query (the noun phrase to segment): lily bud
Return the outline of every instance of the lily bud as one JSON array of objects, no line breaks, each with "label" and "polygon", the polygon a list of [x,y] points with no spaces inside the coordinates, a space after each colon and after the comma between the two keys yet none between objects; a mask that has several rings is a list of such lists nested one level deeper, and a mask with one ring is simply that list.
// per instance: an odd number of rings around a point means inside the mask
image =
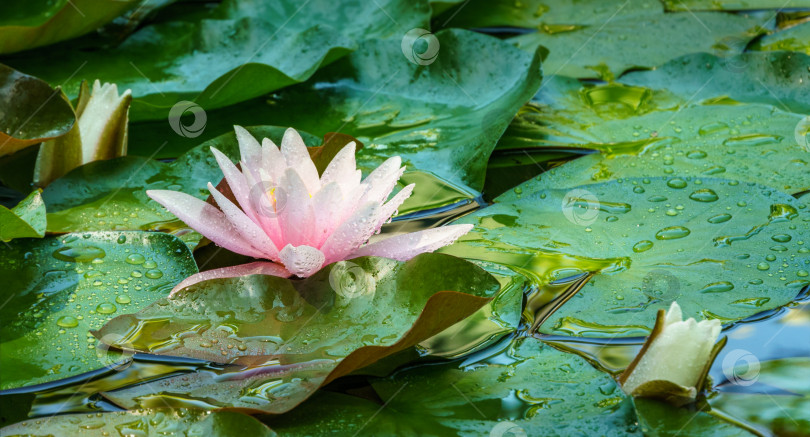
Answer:
[{"label": "lily bud", "polygon": [[82,83],[75,112],[77,120],[70,132],[64,136],[41,143],[34,174],[34,181],[37,186],[44,186],[75,168],[93,161],[109,159],[126,155],[128,135],[128,112],[132,97],[130,89],[119,95],[116,84],[102,84],[96,79],[91,93],[86,82]]},{"label": "lily bud", "polygon": [[692,317],[683,322],[681,307],[674,301],[668,311],[660,310],[653,331],[634,360],[618,379],[625,392],[636,397],[648,397],[662,399],[679,406],[694,401],[698,392],[702,390],[708,372],[716,356],[725,344],[726,338],[716,343],[722,327],[718,320],[705,320],[697,323]]}]

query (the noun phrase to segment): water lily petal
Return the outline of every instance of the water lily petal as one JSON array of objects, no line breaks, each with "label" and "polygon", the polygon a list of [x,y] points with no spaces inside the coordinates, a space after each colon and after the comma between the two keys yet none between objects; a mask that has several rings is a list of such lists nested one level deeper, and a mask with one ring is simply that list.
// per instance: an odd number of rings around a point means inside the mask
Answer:
[{"label": "water lily petal", "polygon": [[312,209],[315,221],[314,231],[311,235],[312,239],[311,245],[315,247],[321,247],[328,237],[337,227],[341,223],[338,221],[342,209],[345,208],[344,196],[339,182],[331,182],[319,190],[312,199]]},{"label": "water lily petal", "polygon": [[247,130],[240,126],[236,125],[234,127],[240,151],[241,161],[250,163],[256,167],[261,162],[262,150],[258,142]]},{"label": "water lily petal", "polygon": [[349,185],[356,176],[356,163],[355,159],[356,143],[352,141],[342,148],[334,157],[325,169],[321,178],[321,185],[324,186],[332,182],[336,182]]},{"label": "water lily petal", "polygon": [[374,232],[375,220],[381,206],[377,203],[369,202],[356,209],[352,215],[346,220],[342,222],[328,238],[321,248],[321,251],[325,254],[328,263],[346,259],[346,256],[350,254],[367,241]]},{"label": "water lily petal", "polygon": [[213,206],[199,199],[181,192],[166,190],[149,190],[145,193],[154,200],[162,205],[181,220],[216,244],[231,251],[245,255],[262,258],[264,254],[255,248],[239,234],[230,221],[226,218],[225,214]]},{"label": "water lily petal", "polygon": [[321,251],[311,246],[303,245],[296,247],[289,244],[279,252],[281,260],[287,270],[299,277],[307,277],[318,271],[323,265],[325,261],[325,256]]},{"label": "water lily petal", "polygon": [[253,208],[250,199],[251,186],[249,186],[244,175],[236,167],[230,160],[230,159],[217,149],[211,146],[211,150],[235,198],[244,212],[249,217],[255,222],[259,222],[257,214]]},{"label": "water lily petal", "polygon": [[405,200],[410,197],[416,184],[410,184],[401,190],[390,200],[384,204],[379,211],[375,221],[374,233],[376,234],[387,221],[394,215]]},{"label": "water lily petal", "polygon": [[288,167],[294,168],[305,184],[310,194],[315,193],[320,187],[320,180],[317,169],[310,156],[306,146],[299,133],[292,128],[288,128],[285,133],[282,139],[281,152],[285,159]]},{"label": "water lily petal", "polygon": [[[283,247],[283,238],[278,219],[277,204],[274,193],[276,193],[276,186],[270,181],[269,177],[265,177],[259,178],[255,172],[248,171],[243,173],[248,186],[251,187],[249,198],[250,205],[256,216],[256,220],[254,220],[263,230],[276,247]],[[259,169],[259,173],[264,173],[263,169]]]},{"label": "water lily petal", "polygon": [[405,168],[401,166],[401,161],[400,157],[396,156],[387,160],[376,169],[360,184],[365,187],[365,191],[362,196],[360,201],[361,203],[370,202],[382,203],[386,200],[404,172]]},{"label": "water lily petal", "polygon": [[269,177],[268,179],[264,179],[265,175],[261,175],[266,182],[273,182],[277,183],[283,174],[286,167],[287,167],[285,159],[276,145],[268,138],[264,138],[262,142],[262,153],[261,168]]},{"label": "water lily petal", "polygon": [[264,254],[264,258],[278,261],[278,249],[262,228],[243,213],[239,208],[223,195],[209,182],[208,187],[211,194],[219,207],[238,232],[254,247]]},{"label": "water lily petal", "polygon": [[281,180],[280,195],[287,196],[283,200],[279,195],[278,206],[278,213],[281,230],[285,242],[297,246],[310,243],[310,236],[313,232],[315,223],[312,205],[312,200],[303,180],[294,169],[288,168]]},{"label": "water lily petal", "polygon": [[450,244],[473,228],[472,224],[460,224],[440,227],[417,232],[399,235],[361,247],[352,253],[350,257],[375,256],[390,258],[402,261],[406,261],[421,253],[432,252],[442,247]]},{"label": "water lily petal", "polygon": [[256,274],[276,276],[284,278],[292,276],[281,264],[263,261],[258,261],[241,265],[227,267],[205,271],[193,275],[183,280],[173,288],[169,296],[171,297],[184,288],[207,280],[223,278],[230,278]]}]

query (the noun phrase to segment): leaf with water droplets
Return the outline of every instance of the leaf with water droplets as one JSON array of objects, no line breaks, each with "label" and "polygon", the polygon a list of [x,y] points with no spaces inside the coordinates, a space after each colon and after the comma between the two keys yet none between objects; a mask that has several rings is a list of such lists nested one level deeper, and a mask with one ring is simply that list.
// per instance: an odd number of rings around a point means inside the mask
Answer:
[{"label": "leaf with water droplets", "polygon": [[544,436],[575,435],[640,436],[631,400],[625,395],[610,376],[595,369],[581,357],[560,351],[531,337],[504,343],[487,353],[460,362],[422,367],[401,371],[386,379],[373,379],[371,383],[379,397],[379,404],[362,398],[325,391],[318,394],[295,410],[284,415],[271,418],[269,424],[281,435],[301,435],[326,436],[339,429],[348,435],[410,435],[443,436],[447,435]]},{"label": "leaf with water droplets", "polygon": [[0,204],[0,241],[8,241],[15,238],[40,238],[44,236],[46,225],[46,218],[45,207],[41,195],[41,190],[36,190],[11,209],[6,208]]},{"label": "leaf with water droplets", "polygon": [[485,304],[499,289],[499,283],[483,270],[465,260],[441,254],[422,254],[406,262],[370,257],[332,264],[306,279],[295,280],[259,275],[205,281],[182,290],[173,299],[162,299],[137,313],[117,317],[95,333],[98,338],[118,338],[126,340],[112,345],[148,353],[190,357],[233,364],[220,370],[206,370],[105,393],[106,397],[129,408],[158,406],[164,402],[191,402],[211,408],[228,406],[281,414],[304,400],[323,384],[391,354],[408,348],[465,318]]},{"label": "leaf with water droplets", "polygon": [[[477,225],[473,231],[441,251],[488,264],[499,264],[527,277],[541,287],[562,277],[590,272],[597,273],[545,321],[540,330],[545,333],[595,337],[647,335],[659,308],[666,308],[674,300],[678,301],[687,317],[716,318],[729,322],[790,303],[810,281],[806,273],[810,265],[810,213],[806,204],[771,188],[751,183],[707,178],[630,178],[566,189],[533,190],[524,188],[523,192],[456,221]],[[707,189],[715,194],[706,197]]]},{"label": "leaf with water droplets", "polygon": [[167,295],[172,288],[183,279],[198,271],[189,250],[180,240],[168,234],[133,232],[103,232],[65,235],[40,239],[16,239],[0,248],[0,277],[4,278],[4,304],[0,309],[4,323],[0,325],[0,389],[22,387],[66,378],[106,367],[113,368],[126,364],[126,357],[100,343],[88,331],[102,327],[114,315],[138,310]]},{"label": "leaf with water droplets", "polygon": [[46,419],[31,419],[0,429],[0,436],[6,437],[22,435],[74,436],[79,437],[136,436],[167,436],[182,435],[192,437],[236,435],[263,437],[271,437],[277,435],[256,419],[240,413],[227,411],[209,412],[195,409],[177,408],[162,408],[88,414],[73,414],[53,416]]}]

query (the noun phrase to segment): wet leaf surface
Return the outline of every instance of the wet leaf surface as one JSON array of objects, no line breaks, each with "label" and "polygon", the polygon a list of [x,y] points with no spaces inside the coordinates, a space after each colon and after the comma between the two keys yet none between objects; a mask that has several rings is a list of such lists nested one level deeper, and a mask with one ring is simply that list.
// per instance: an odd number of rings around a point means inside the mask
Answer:
[{"label": "wet leaf surface", "polygon": [[173,286],[197,270],[189,250],[181,241],[167,234],[135,232],[99,232],[33,239],[18,239],[0,247],[0,276],[6,280],[2,299],[6,304],[0,309],[4,322],[0,328],[0,367],[4,368],[0,376],[0,388],[5,389],[27,386],[70,377],[105,367],[115,367],[128,357],[99,343],[90,333],[90,329],[98,329],[115,315],[139,310],[168,294]]},{"label": "wet leaf surface", "polygon": [[14,207],[10,209],[0,206],[0,241],[8,241],[15,238],[24,238],[29,237],[40,238],[44,236],[46,224],[45,206],[42,199],[40,189],[33,192]]}]

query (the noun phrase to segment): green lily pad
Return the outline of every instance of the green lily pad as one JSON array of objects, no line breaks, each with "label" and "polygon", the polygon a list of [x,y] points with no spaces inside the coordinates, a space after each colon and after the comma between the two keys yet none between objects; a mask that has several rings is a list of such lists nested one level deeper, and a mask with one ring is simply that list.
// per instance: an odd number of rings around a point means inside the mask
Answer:
[{"label": "green lily pad", "polygon": [[105,367],[114,367],[123,357],[98,342],[89,331],[100,327],[117,314],[139,310],[167,294],[178,282],[197,271],[189,249],[176,238],[167,234],[136,232],[101,232],[32,239],[15,239],[0,251],[0,276],[6,280],[2,299],[5,303],[0,312],[4,321],[0,329],[0,368],[0,388],[5,389],[27,386],[70,377]]},{"label": "green lily pad", "polygon": [[468,360],[462,363],[423,367],[400,372],[389,378],[371,382],[381,399],[380,405],[368,400],[340,394],[323,392],[292,412],[270,419],[271,426],[281,435],[331,435],[336,429],[347,434],[366,435],[481,436],[529,435],[534,436],[581,435],[623,436],[639,435],[632,403],[611,377],[594,369],[582,358],[559,351],[533,338],[522,338],[498,355]]},{"label": "green lily pad", "polygon": [[24,238],[29,237],[40,238],[44,236],[46,225],[46,220],[45,207],[41,195],[41,190],[36,190],[11,209],[0,206],[0,241],[8,241],[15,238]]},{"label": "green lily pad", "polygon": [[734,11],[741,10],[775,9],[810,8],[810,2],[806,0],[716,0],[709,1],[700,0],[661,0],[667,11],[681,11],[722,10]]},{"label": "green lily pad", "polygon": [[446,27],[474,28],[504,26],[545,29],[558,32],[570,31],[588,25],[600,26],[607,21],[616,18],[634,17],[638,19],[651,15],[660,15],[664,10],[659,0],[589,0],[574,2],[547,0],[525,0],[521,1],[499,0],[472,0],[446,12],[434,21]]},{"label": "green lily pad", "polygon": [[388,259],[368,257],[334,264],[305,279],[294,280],[258,275],[205,281],[182,290],[174,298],[161,300],[137,313],[117,317],[97,332],[96,337],[119,336],[125,340],[113,346],[156,354],[192,357],[237,365],[148,383],[104,394],[112,401],[127,408],[156,406],[165,403],[172,405],[195,405],[209,408],[230,407],[275,413],[287,412],[308,397],[321,385],[396,352],[406,349],[463,319],[485,304],[498,289],[498,283],[487,273],[469,262],[442,254],[423,254],[403,263]]},{"label": "green lily pad", "polygon": [[[756,20],[747,17],[721,13],[702,12],[663,14],[639,19],[635,17],[608,19],[603,24],[560,32],[543,31],[514,37],[508,40],[523,49],[533,51],[539,46],[545,46],[550,52],[544,63],[544,71],[547,76],[558,75],[581,78],[601,78],[609,80],[632,68],[655,67],[675,57],[695,52],[712,52],[728,54],[741,52],[749,41],[764,31]],[[649,35],[656,35],[652,40]]]},{"label": "green lily pad", "polygon": [[98,437],[116,435],[158,436],[163,435],[212,436],[239,435],[263,437],[269,437],[277,435],[256,419],[240,413],[224,411],[210,412],[191,409],[176,409],[162,408],[130,411],[89,414],[75,414],[55,416],[45,419],[32,419],[0,429],[0,436],[29,435],[67,435],[79,437]]},{"label": "green lily pad", "polygon": [[114,19],[143,0],[122,0],[99,3],[93,0],[68,0],[46,1],[9,0],[5,5],[10,14],[0,19],[0,54],[11,53],[46,45],[76,37],[93,31]]},{"label": "green lily pad", "polygon": [[[86,164],[50,184],[43,192],[43,197],[48,208],[48,232],[71,232],[113,230],[154,230],[174,233],[194,245],[200,239],[199,234],[193,233],[180,221],[144,193],[149,189],[173,189],[203,199],[210,196],[206,185],[209,181],[216,184],[223,178],[222,173],[210,151],[210,147],[214,146],[235,161],[239,160],[239,150],[235,134],[231,132],[201,144],[170,163],[136,156],[129,156]],[[279,143],[284,131],[283,127],[264,126],[247,129],[258,137],[268,137]],[[306,144],[313,146],[320,142],[316,138],[301,131]]]},{"label": "green lily pad", "polygon": [[810,382],[806,377],[810,367],[810,359],[803,356],[758,362],[755,368],[747,367],[750,362],[740,361],[739,367],[727,369],[730,375],[754,377],[751,379],[738,379],[741,385],[735,388],[734,380],[710,400],[713,407],[731,416],[770,429],[775,435],[796,436],[810,434]]},{"label": "green lily pad", "polygon": [[735,56],[719,57],[705,53],[694,53],[673,59],[651,71],[630,72],[621,78],[621,82],[625,84],[666,90],[676,95],[685,101],[699,102],[724,96],[737,101],[752,103],[765,103],[787,111],[802,114],[810,114],[810,93],[805,92],[810,79],[810,56],[796,52],[747,52]]},{"label": "green lily pad", "polygon": [[[358,165],[365,173],[391,156],[400,155],[408,169],[431,172],[447,184],[479,190],[483,187],[487,158],[512,117],[540,86],[540,55],[523,52],[496,38],[458,29],[450,29],[435,33],[440,49],[434,61],[427,65],[417,65],[408,61],[403,54],[400,39],[373,39],[363,42],[356,52],[320,71],[304,84],[283,89],[266,98],[209,113],[205,136],[231,131],[233,125],[265,124],[270,119],[275,125],[288,126],[318,135],[337,131],[353,136],[366,145],[357,154]],[[169,140],[165,156],[189,146],[163,121],[132,125],[130,150],[144,154],[151,153],[155,144]],[[471,59],[487,59],[487,62],[467,62]]]},{"label": "green lily pad", "polygon": [[763,37],[754,43],[751,49],[763,51],[788,51],[801,52],[810,56],[810,23],[805,22]]},{"label": "green lily pad", "polygon": [[[366,3],[357,1],[336,3],[328,0],[314,0],[303,4],[290,0],[270,2],[255,0],[227,0],[214,10],[202,13],[197,9],[139,29],[120,44],[91,51],[84,47],[59,46],[31,52],[5,61],[20,69],[54,83],[63,84],[69,95],[77,95],[81,77],[90,77],[116,83],[120,89],[132,89],[134,99],[130,113],[131,120],[153,119],[164,122],[175,104],[183,100],[192,100],[207,111],[253,98],[292,84],[307,80],[317,69],[351,52],[360,38],[393,37],[399,38],[410,29],[427,27],[431,11],[427,1],[381,0],[379,7],[367,7]],[[81,75],[70,76],[81,65]],[[395,25],[389,20],[392,15],[398,17]]]},{"label": "green lily pad", "polygon": [[636,398],[634,402],[639,420],[639,426],[645,435],[664,437],[675,437],[681,435],[708,435],[722,437],[740,437],[757,435],[750,432],[741,427],[718,418],[709,413],[684,407],[678,408],[666,403],[652,399]]},{"label": "green lily pad", "polygon": [[[539,175],[522,186],[522,190],[533,191],[546,188],[563,188],[629,177],[649,177],[671,175],[702,177],[719,177],[768,185],[790,194],[810,190],[810,153],[797,143],[794,132],[803,117],[763,105],[702,105],[686,107],[678,111],[658,111],[632,118],[606,121],[589,129],[587,135],[598,138],[602,142],[582,144],[582,147],[591,147],[605,150],[606,154],[592,154],[573,160]],[[508,192],[501,198],[508,199],[516,197]],[[640,136],[646,140],[633,141],[634,136]]]},{"label": "green lily pad", "polygon": [[531,191],[515,188],[515,200],[504,200],[461,219],[457,222],[475,224],[477,228],[443,251],[455,255],[504,265],[542,285],[554,279],[589,272],[598,273],[540,327],[541,332],[591,337],[634,336],[647,335],[653,325],[656,311],[677,299],[686,317],[717,318],[724,322],[734,321],[790,303],[810,281],[805,277],[810,259],[807,206],[790,196],[761,185],[724,180],[689,177],[623,179],[569,189]]},{"label": "green lily pad", "polygon": [[24,74],[0,63],[0,96],[3,100],[5,106],[0,114],[0,156],[10,155],[24,148],[46,140],[64,135],[71,129],[75,121],[75,114],[70,104],[58,88],[52,88],[43,80]]}]

